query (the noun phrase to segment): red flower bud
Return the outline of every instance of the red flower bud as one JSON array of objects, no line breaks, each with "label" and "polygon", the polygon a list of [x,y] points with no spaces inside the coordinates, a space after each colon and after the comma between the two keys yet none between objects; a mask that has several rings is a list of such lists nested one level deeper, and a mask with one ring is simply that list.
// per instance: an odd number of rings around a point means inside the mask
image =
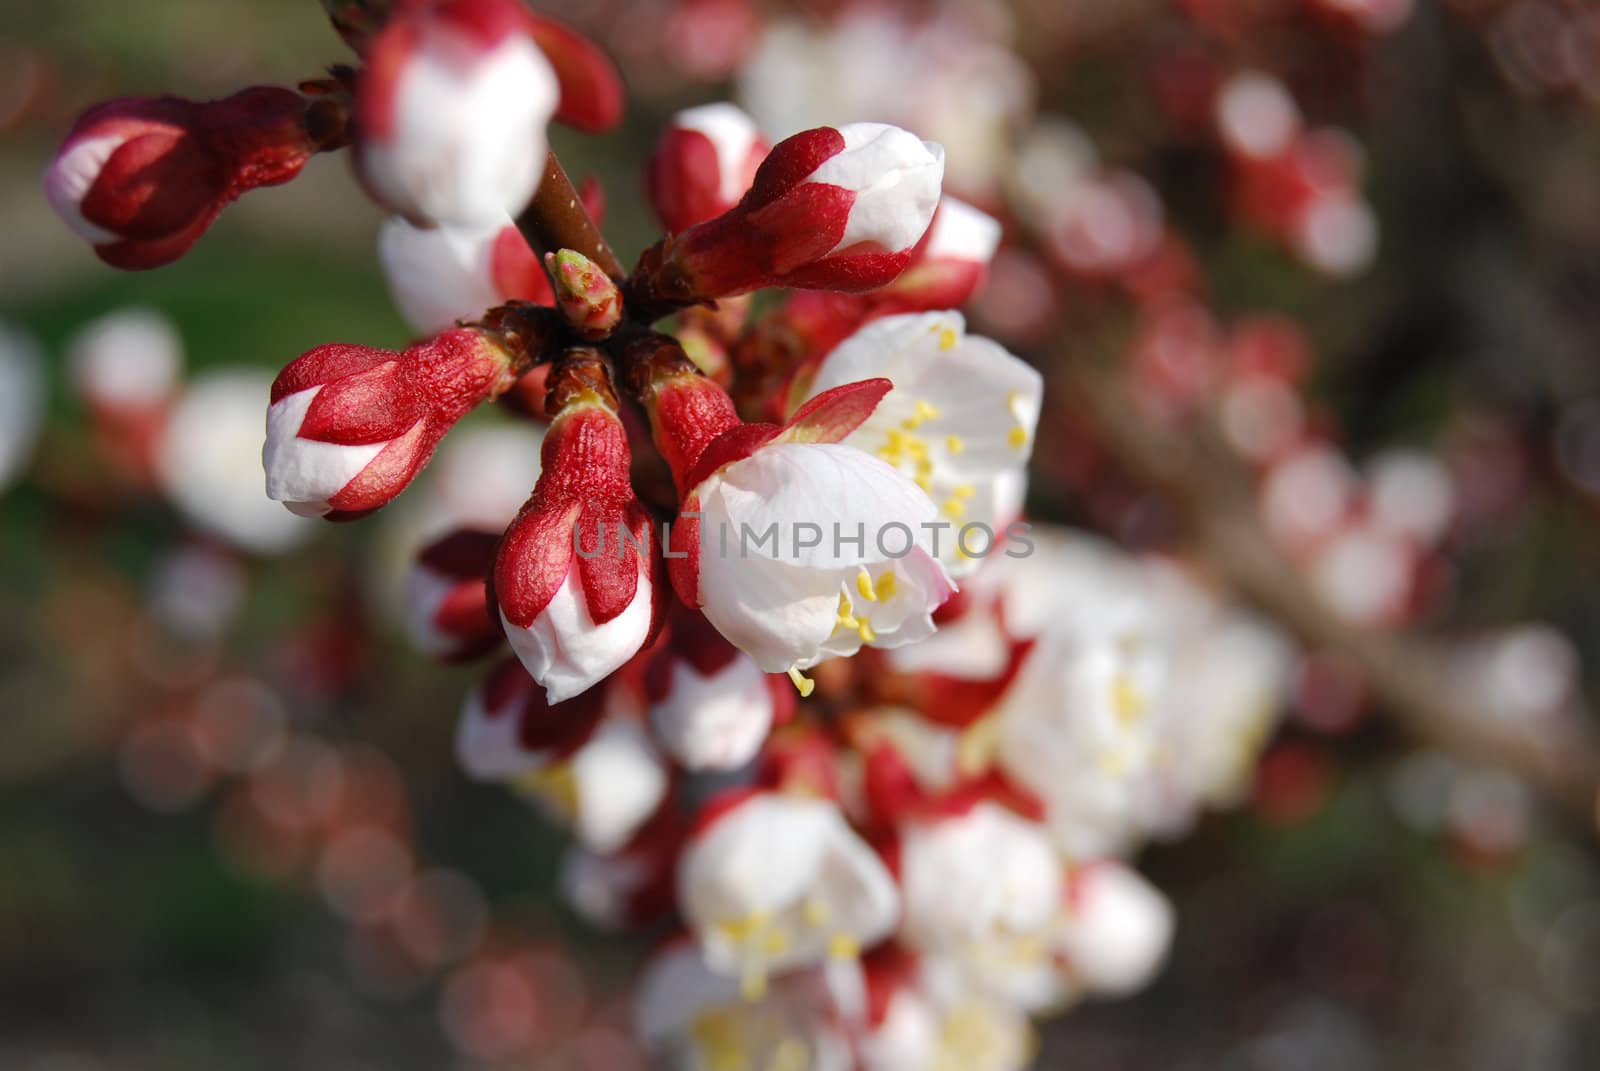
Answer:
[{"label": "red flower bud", "polygon": [[169,263],[185,253],[229,203],[248,190],[290,181],[319,147],[305,132],[306,99],[289,89],[256,86],[219,101],[199,102],[173,97],[116,99],[96,106],[82,116],[62,144],[44,177],[45,194],[57,213],[74,232],[91,243],[102,260],[121,269],[147,269]]},{"label": "red flower bud", "polygon": [[544,685],[552,704],[580,694],[625,663],[644,646],[659,625],[663,592],[653,526],[630,483],[630,458],[624,426],[608,402],[591,393],[568,400],[553,419],[543,445],[542,470],[532,496],[507,531],[494,567],[494,590],[508,638],[531,675]]},{"label": "red flower bud", "polygon": [[460,417],[481,401],[508,388],[514,380],[509,357],[476,330],[461,327],[399,353],[363,346],[336,343],[317,347],[288,364],[273,383],[263,458],[269,495],[298,513],[344,518],[377,509],[397,495],[426,463],[440,439]]},{"label": "red flower bud", "polygon": [[407,627],[414,646],[428,654],[446,661],[468,660],[494,648],[502,638],[500,627],[489,610],[486,583],[499,538],[496,534],[462,529],[430,544],[419,553],[407,586]]},{"label": "red flower bud", "polygon": [[752,119],[734,105],[718,102],[677,113],[648,162],[647,186],[650,203],[669,233],[676,233],[732,210],[750,187],[758,168],[771,149]]}]

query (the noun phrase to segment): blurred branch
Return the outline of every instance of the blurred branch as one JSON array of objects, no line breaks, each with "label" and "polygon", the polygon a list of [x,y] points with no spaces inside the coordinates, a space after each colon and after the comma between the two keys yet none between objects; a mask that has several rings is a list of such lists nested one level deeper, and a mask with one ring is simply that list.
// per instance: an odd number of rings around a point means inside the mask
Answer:
[{"label": "blurred branch", "polygon": [[1461,664],[1444,643],[1411,635],[1367,629],[1346,623],[1330,610],[1279,552],[1257,521],[1254,497],[1241,465],[1211,430],[1169,429],[1138,412],[1112,367],[1076,351],[1058,355],[1056,388],[1092,420],[1103,443],[1133,477],[1167,495],[1178,507],[1198,550],[1239,593],[1314,647],[1341,652],[1362,669],[1383,711],[1419,742],[1476,763],[1503,768],[1518,775],[1566,810],[1587,832],[1594,833],[1600,806],[1600,749],[1585,711],[1573,711],[1553,725],[1527,726],[1461,686],[1453,669]]}]

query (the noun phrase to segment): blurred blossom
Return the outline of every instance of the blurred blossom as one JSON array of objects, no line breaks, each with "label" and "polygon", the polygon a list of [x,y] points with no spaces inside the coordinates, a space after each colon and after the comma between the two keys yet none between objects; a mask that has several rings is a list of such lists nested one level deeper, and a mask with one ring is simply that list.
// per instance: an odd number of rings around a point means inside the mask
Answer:
[{"label": "blurred blossom", "polygon": [[244,368],[222,368],[201,373],[184,390],[168,416],[156,456],[158,479],[182,515],[200,530],[247,551],[264,554],[279,554],[302,544],[317,531],[316,521],[292,515],[267,497],[260,456],[265,437],[263,418],[272,378],[267,372]]},{"label": "blurred blossom", "polygon": [[1280,80],[1259,72],[1247,71],[1234,75],[1221,88],[1216,100],[1217,122],[1225,144],[1231,149],[1244,155],[1269,159],[1285,150],[1300,127],[1300,112],[1294,100]]},{"label": "blurred blossom", "polygon": [[43,421],[45,402],[44,362],[37,346],[31,338],[0,322],[0,493],[12,484],[29,462]]},{"label": "blurred blossom", "polygon": [[343,773],[337,752],[328,744],[306,733],[291,735],[275,759],[252,776],[251,782],[254,801],[267,820],[291,830],[305,830],[317,825],[331,817],[338,802],[343,782]]},{"label": "blurred blossom", "polygon": [[222,679],[207,687],[196,700],[194,708],[194,731],[199,751],[210,764],[227,773],[244,773],[270,762],[280,754],[284,744],[286,712],[280,697],[262,681],[246,677]]},{"label": "blurred blossom", "polygon": [[1260,491],[1260,508],[1264,524],[1279,543],[1293,550],[1302,548],[1328,534],[1344,517],[1352,502],[1355,489],[1355,474],[1339,452],[1325,445],[1308,444],[1269,469]]},{"label": "blurred blossom", "polygon": [[374,922],[392,909],[404,889],[412,868],[411,856],[406,846],[392,833],[376,827],[353,826],[339,833],[328,842],[317,865],[317,882],[322,895],[336,912],[355,922]]},{"label": "blurred blossom", "polygon": [[473,952],[482,940],[487,924],[488,905],[476,882],[459,871],[438,868],[417,873],[395,901],[392,920],[399,942],[416,961],[430,967],[440,967],[456,962]]},{"label": "blurred blossom", "polygon": [[[978,199],[994,189],[1007,164],[1010,137],[1033,110],[1032,74],[993,32],[993,18],[973,19],[957,4],[940,8],[924,20],[898,8],[865,5],[848,10],[825,24],[780,19],[766,24],[759,44],[738,78],[740,101],[773,140],[813,127],[859,121],[887,122],[909,129],[945,147],[947,189]],[[973,4],[975,9],[991,15],[1000,9]]]},{"label": "blurred blossom", "polygon": [[1537,720],[1555,715],[1576,695],[1580,666],[1579,657],[1570,640],[1552,627],[1541,625],[1524,625],[1476,642],[1462,652],[1462,663],[1465,675],[1484,698],[1497,717],[1535,730]]},{"label": "blurred blossom", "polygon": [[114,412],[146,412],[161,407],[176,390],[183,375],[184,351],[178,332],[167,316],[148,308],[125,308],[107,314],[84,325],[68,342],[66,355],[68,372],[76,392],[93,407]]},{"label": "blurred blossom", "polygon": [[1372,458],[1365,467],[1364,476],[1367,483],[1372,522],[1393,533],[1413,539],[1424,545],[1433,545],[1443,538],[1453,518],[1455,491],[1448,468],[1432,455],[1419,450],[1391,449]]},{"label": "blurred blossom", "polygon": [[149,602],[152,612],[164,627],[182,636],[195,638],[214,637],[226,628],[241,607],[246,581],[244,567],[231,553],[201,543],[191,543],[180,547],[163,557],[156,567],[150,582]]},{"label": "blurred blossom", "polygon": [[155,811],[174,812],[186,810],[196,805],[211,787],[211,777],[190,726],[181,720],[166,718],[148,721],[137,726],[124,738],[120,748],[120,763],[123,782],[130,794],[141,804]]},{"label": "blurred blossom", "polygon": [[1532,830],[1533,818],[1533,802],[1527,786],[1507,773],[1489,770],[1466,770],[1457,777],[1452,787],[1446,817],[1447,830],[1457,842],[1475,858],[1489,862],[1497,861],[1515,853],[1525,845]]}]

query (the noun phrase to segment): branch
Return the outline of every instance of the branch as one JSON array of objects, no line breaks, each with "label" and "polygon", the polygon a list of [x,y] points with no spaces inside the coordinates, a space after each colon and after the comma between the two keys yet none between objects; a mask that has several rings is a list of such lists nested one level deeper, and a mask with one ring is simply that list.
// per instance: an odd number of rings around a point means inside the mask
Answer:
[{"label": "branch", "polygon": [[1384,712],[1419,742],[1473,762],[1508,769],[1557,802],[1592,835],[1600,805],[1600,746],[1581,710],[1553,725],[1526,726],[1460,686],[1451,669],[1456,663],[1440,641],[1355,627],[1334,615],[1279,552],[1259,524],[1252,490],[1234,456],[1209,428],[1193,434],[1166,429],[1139,414],[1111,368],[1095,367],[1083,352],[1057,353],[1055,385],[1090,416],[1103,442],[1127,472],[1175,502],[1198,549],[1241,595],[1315,647],[1342,652],[1362,669]]},{"label": "branch", "polygon": [[627,274],[589,215],[571,181],[553,151],[548,155],[543,176],[533,199],[515,221],[517,227],[533,249],[541,255],[567,249],[580,253],[592,261],[608,276],[620,284]]}]

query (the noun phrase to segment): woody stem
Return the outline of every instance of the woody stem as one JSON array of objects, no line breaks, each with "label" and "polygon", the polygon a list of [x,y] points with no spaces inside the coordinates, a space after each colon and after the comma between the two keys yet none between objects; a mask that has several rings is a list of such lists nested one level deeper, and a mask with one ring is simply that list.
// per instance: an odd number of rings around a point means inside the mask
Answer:
[{"label": "woody stem", "polygon": [[533,199],[515,220],[516,226],[533,249],[541,255],[569,248],[593,261],[607,276],[621,284],[626,274],[620,262],[589,215],[571,181],[555,154],[552,150],[547,157],[543,176]]}]

